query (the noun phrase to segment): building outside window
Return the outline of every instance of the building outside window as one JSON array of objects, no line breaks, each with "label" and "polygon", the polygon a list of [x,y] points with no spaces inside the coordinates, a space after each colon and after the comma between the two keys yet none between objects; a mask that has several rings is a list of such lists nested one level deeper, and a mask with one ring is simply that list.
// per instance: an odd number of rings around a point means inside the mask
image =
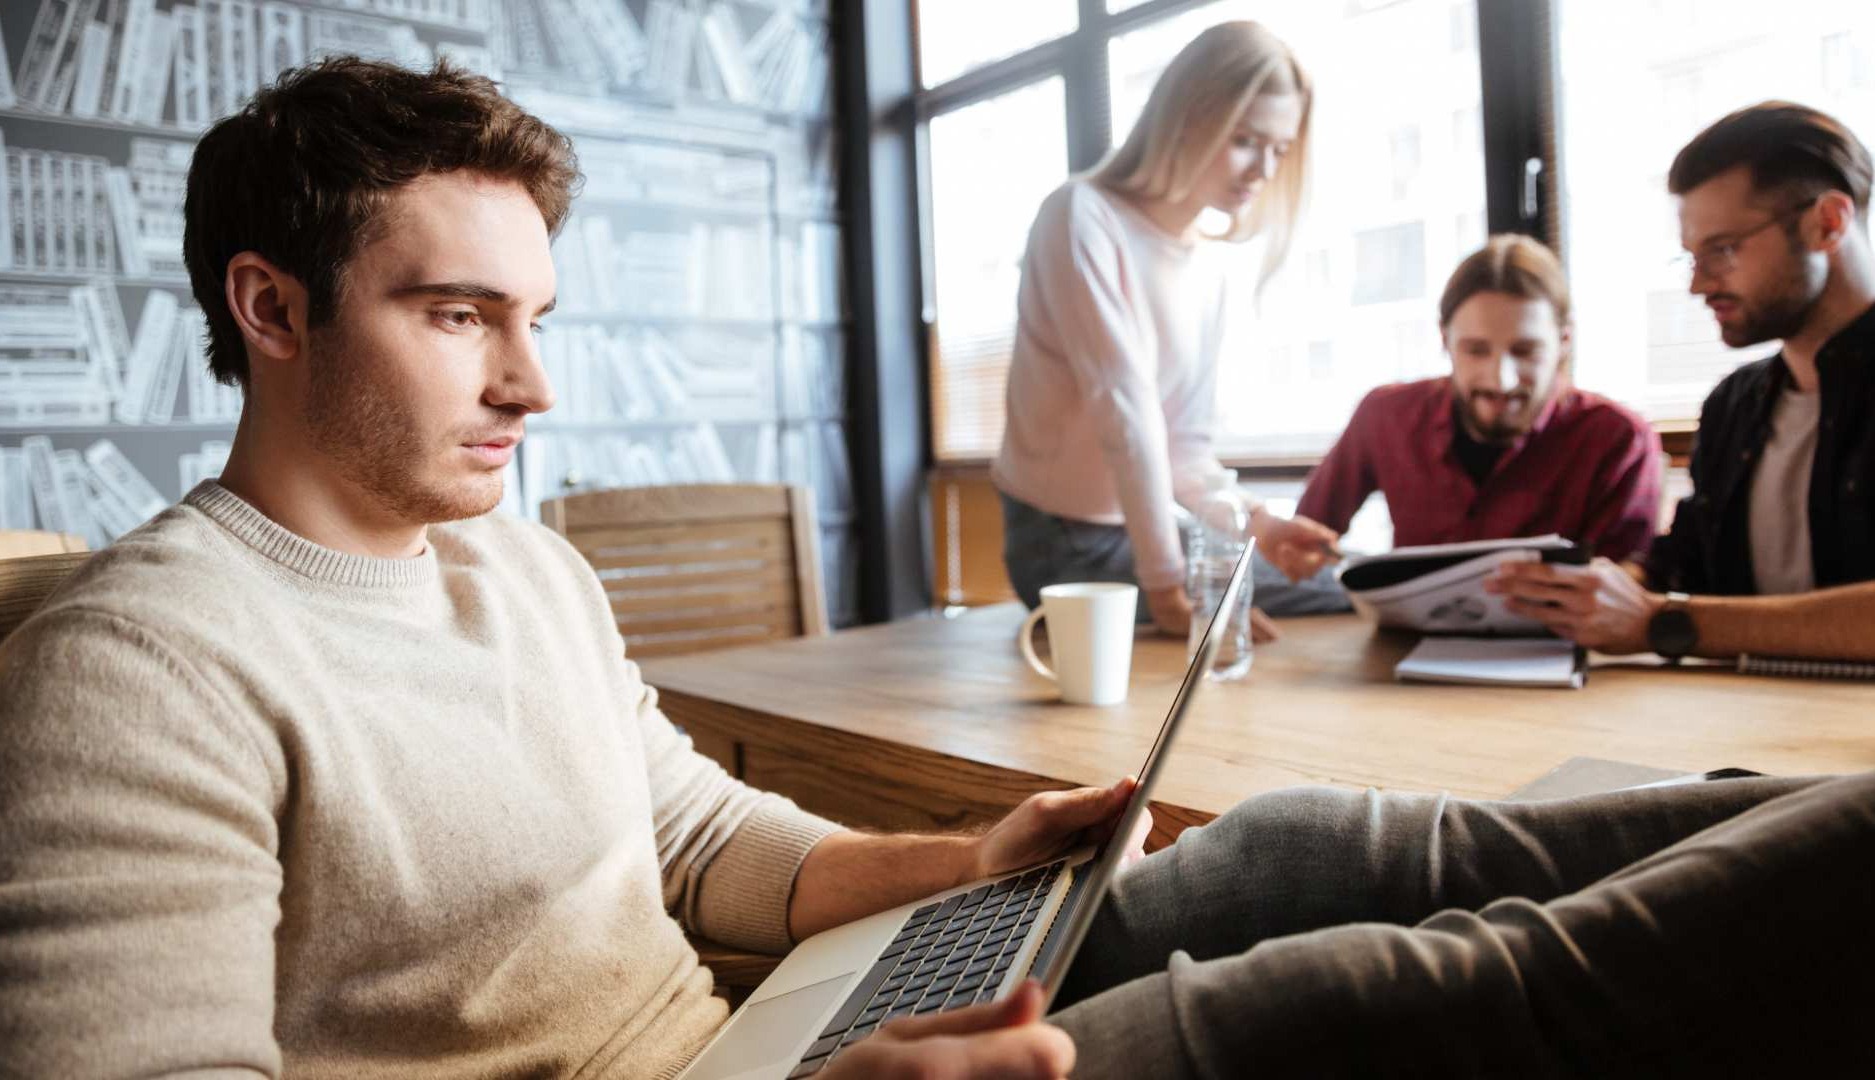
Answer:
[{"label": "building outside window", "polygon": [[1673,263],[1680,247],[1675,201],[1666,193],[1666,175],[1675,152],[1709,123],[1738,108],[1775,97],[1810,105],[1838,117],[1866,143],[1875,138],[1875,6],[1838,0],[1786,0],[1770,18],[1759,5],[1733,0],[1667,0],[1617,5],[1573,0],[1559,4],[1558,55],[1566,255],[1575,289],[1577,377],[1583,385],[1625,401],[1657,421],[1693,421],[1708,390],[1739,363],[1769,355],[1775,344],[1728,350],[1699,299],[1688,294],[1687,272]]}]

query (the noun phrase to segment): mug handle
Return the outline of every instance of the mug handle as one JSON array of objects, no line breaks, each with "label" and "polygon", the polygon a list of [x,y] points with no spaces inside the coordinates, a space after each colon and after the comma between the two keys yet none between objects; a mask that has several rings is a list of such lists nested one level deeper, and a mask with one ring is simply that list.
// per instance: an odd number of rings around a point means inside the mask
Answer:
[{"label": "mug handle", "polygon": [[1058,682],[1058,677],[1054,670],[1040,660],[1035,650],[1033,642],[1033,631],[1039,621],[1044,617],[1045,609],[1039,606],[1030,612],[1019,633],[1019,645],[1024,658],[1032,669],[1049,680]]}]

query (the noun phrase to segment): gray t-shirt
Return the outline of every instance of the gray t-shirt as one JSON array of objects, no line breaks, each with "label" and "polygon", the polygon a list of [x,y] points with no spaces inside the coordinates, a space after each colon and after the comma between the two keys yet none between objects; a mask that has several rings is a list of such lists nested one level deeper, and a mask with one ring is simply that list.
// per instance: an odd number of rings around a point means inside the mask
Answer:
[{"label": "gray t-shirt", "polygon": [[1749,539],[1757,592],[1761,594],[1791,594],[1815,589],[1808,504],[1820,409],[1820,393],[1785,390],[1772,412],[1771,429],[1752,480],[1749,511]]}]

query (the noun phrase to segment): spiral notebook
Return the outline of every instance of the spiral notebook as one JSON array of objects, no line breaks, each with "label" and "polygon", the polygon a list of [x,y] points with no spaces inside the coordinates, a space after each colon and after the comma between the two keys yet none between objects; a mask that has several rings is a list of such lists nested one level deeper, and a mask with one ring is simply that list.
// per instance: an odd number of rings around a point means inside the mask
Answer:
[{"label": "spiral notebook", "polygon": [[1802,678],[1875,680],[1875,663],[1843,660],[1783,658],[1756,656],[1741,654],[1738,659],[1737,671],[1746,674]]}]

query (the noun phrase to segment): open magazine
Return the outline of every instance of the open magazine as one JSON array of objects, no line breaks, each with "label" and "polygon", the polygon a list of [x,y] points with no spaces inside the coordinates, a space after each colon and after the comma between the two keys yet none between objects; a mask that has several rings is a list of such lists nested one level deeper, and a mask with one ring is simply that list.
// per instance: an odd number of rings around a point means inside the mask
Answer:
[{"label": "open magazine", "polygon": [[1538,635],[1548,633],[1540,622],[1509,612],[1501,597],[1483,591],[1483,582],[1506,560],[1538,560],[1573,563],[1586,562],[1587,551],[1553,533],[1545,536],[1399,548],[1379,555],[1349,557],[1338,576],[1356,610],[1381,625],[1428,633],[1482,635]]}]

